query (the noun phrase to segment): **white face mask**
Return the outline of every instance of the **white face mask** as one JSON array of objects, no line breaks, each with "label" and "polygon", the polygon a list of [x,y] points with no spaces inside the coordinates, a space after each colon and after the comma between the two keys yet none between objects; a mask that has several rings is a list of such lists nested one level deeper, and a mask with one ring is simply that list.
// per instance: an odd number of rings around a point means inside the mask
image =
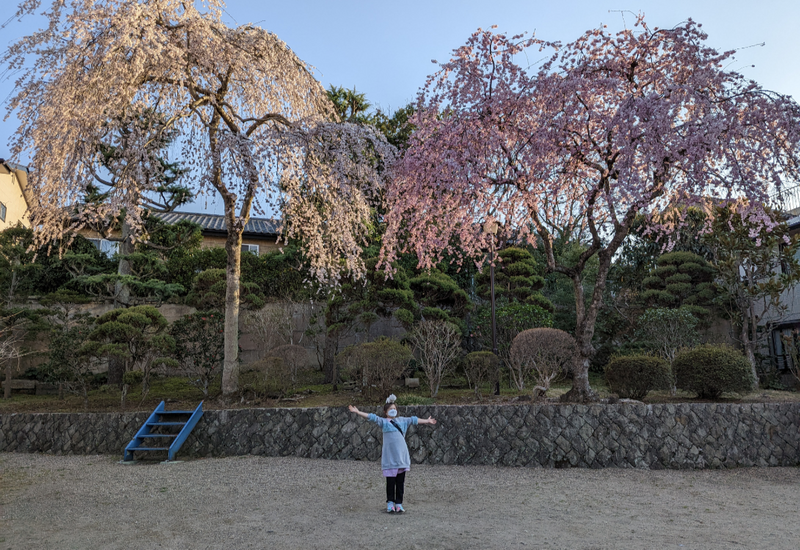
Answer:
[{"label": "white face mask", "polygon": [[387,411],[387,415],[391,418],[393,418],[397,416],[398,412],[396,409],[390,409]]}]

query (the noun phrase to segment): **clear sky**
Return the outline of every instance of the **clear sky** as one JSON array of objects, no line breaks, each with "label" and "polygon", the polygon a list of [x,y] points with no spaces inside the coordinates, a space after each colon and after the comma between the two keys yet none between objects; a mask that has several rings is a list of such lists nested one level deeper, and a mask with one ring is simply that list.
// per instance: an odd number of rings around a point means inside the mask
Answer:
[{"label": "clear sky", "polygon": [[[546,40],[571,41],[588,29],[605,23],[612,32],[633,24],[636,13],[643,12],[650,27],[672,27],[690,18],[701,23],[709,36],[708,44],[720,50],[738,49],[736,58],[729,67],[760,83],[765,88],[791,95],[800,102],[800,0],[568,0],[544,2],[540,0],[407,0],[403,1],[371,0],[308,0],[278,1],[228,0],[227,18],[230,25],[254,23],[277,34],[304,60],[316,68],[318,78],[326,87],[332,84],[363,91],[372,103],[390,111],[411,102],[427,76],[435,70],[432,59],[447,60],[451,51],[464,43],[470,34],[480,27],[498,26],[498,31],[513,34],[528,32]],[[40,19],[26,18],[19,22],[13,20],[0,30],[0,48],[43,25]],[[17,126],[14,117],[0,122],[0,158],[8,154],[7,141]],[[4,113],[14,84],[0,71],[0,111]],[[183,210],[205,210],[207,206],[197,204]]]}]

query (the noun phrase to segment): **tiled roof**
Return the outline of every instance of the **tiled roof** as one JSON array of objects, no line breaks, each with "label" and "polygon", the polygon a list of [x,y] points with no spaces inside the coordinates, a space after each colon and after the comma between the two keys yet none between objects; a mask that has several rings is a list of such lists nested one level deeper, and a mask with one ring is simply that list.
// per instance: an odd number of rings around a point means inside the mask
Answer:
[{"label": "tiled roof", "polygon": [[[203,230],[223,232],[227,232],[227,228],[224,217],[225,216],[219,215],[178,212],[172,212],[168,213],[154,213],[166,223],[173,224],[186,220],[199,224]],[[279,220],[264,218],[255,218],[251,217],[244,229],[244,235],[277,236]]]}]

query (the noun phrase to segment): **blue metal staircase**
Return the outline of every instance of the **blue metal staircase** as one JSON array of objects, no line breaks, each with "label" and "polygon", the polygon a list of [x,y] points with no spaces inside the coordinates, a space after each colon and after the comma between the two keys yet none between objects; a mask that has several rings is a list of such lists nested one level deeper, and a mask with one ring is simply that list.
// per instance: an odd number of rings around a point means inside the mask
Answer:
[{"label": "blue metal staircase", "polygon": [[173,461],[176,454],[203,414],[202,401],[194,411],[166,410],[164,400],[156,408],[125,449],[123,461],[134,461],[134,452],[160,452],[167,451],[169,461]]}]

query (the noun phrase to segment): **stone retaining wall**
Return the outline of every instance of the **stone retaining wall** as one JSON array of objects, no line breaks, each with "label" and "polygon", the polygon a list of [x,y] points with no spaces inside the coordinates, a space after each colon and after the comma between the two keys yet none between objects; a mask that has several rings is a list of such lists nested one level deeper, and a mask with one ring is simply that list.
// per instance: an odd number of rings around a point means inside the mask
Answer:
[{"label": "stone retaining wall", "polygon": [[[559,405],[453,406],[401,407],[401,415],[434,416],[440,422],[435,426],[411,426],[407,438],[414,463],[548,467],[726,468],[744,466],[794,466],[800,464],[800,403],[775,404]],[[242,455],[289,456],[334,459],[379,460],[381,437],[379,428],[342,408],[318,408],[310,409],[251,409],[207,411],[179,453],[178,457],[204,457]],[[86,454],[101,453],[122,455],[123,449],[149,414],[141,413],[52,414],[0,414],[0,452],[41,452],[55,454]]]}]

